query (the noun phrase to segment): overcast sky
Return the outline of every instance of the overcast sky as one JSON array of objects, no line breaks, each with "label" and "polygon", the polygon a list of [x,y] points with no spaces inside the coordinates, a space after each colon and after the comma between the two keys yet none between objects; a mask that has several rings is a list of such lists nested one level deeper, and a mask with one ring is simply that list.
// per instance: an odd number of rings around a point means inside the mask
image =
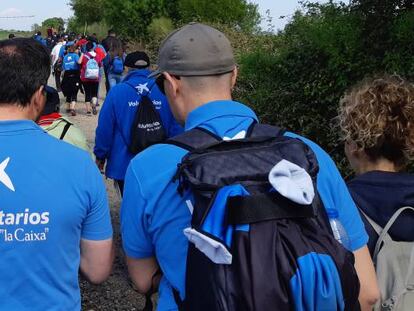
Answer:
[{"label": "overcast sky", "polygon": [[[31,30],[31,26],[35,23],[41,24],[42,21],[50,17],[61,17],[65,19],[73,15],[73,13],[67,4],[69,0],[0,0],[0,29]],[[297,0],[252,0],[250,1],[259,4],[260,12],[264,16],[267,9],[269,9],[273,18],[273,24],[275,25],[275,29],[282,29],[288,20],[289,17],[299,6]],[[33,16],[15,19],[7,18],[2,17],[19,16]],[[281,16],[289,16],[286,18],[282,19],[278,18]]]}]

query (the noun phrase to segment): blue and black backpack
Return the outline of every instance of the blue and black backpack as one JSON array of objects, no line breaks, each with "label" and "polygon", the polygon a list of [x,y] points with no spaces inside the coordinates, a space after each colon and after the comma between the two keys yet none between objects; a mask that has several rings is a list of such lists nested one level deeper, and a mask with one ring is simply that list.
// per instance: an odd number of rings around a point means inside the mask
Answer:
[{"label": "blue and black backpack", "polygon": [[189,207],[192,212],[191,227],[183,230],[190,242],[187,257],[185,299],[181,299],[178,291],[173,290],[179,310],[216,311],[286,310],[307,311],[360,310],[358,299],[359,291],[359,282],[354,266],[354,255],[334,239],[324,207],[316,191],[310,204],[298,204],[275,191],[269,180],[269,173],[276,164],[286,161],[304,169],[310,177],[310,183],[316,190],[316,180],[319,167],[315,155],[309,147],[300,140],[283,136],[284,131],[279,128],[267,125],[253,124],[247,132],[246,138],[226,141],[202,128],[194,129],[166,141],[190,151],[180,162],[174,181],[178,181],[178,193],[191,190],[194,196],[194,203]]}]

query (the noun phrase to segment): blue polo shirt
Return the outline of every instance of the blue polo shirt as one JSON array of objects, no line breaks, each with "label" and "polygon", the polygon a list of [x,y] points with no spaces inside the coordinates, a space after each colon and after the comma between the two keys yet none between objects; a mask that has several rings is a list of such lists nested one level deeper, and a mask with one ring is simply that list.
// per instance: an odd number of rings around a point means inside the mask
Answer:
[{"label": "blue polo shirt", "polygon": [[[188,242],[183,233],[184,229],[190,226],[191,216],[186,201],[192,199],[191,193],[187,193],[183,198],[177,194],[177,184],[171,182],[178,164],[187,151],[176,146],[161,144],[151,147],[139,154],[131,161],[126,176],[124,194],[121,210],[121,227],[124,250],[129,257],[136,258],[146,258],[155,256],[164,274],[160,284],[159,310],[177,310],[171,289],[173,287],[179,290],[182,300],[185,293],[185,273]],[[320,171],[318,177],[318,186],[321,198],[326,208],[334,208],[338,210],[340,220],[350,236],[352,251],[359,249],[367,243],[368,238],[356,207],[349,194],[347,188],[334,163],[326,153],[313,142],[292,133],[286,133],[287,136],[296,137],[303,140],[316,153],[320,166]],[[188,116],[185,126],[185,131],[200,126],[221,137],[227,137],[231,138],[242,131],[246,131],[253,121],[257,119],[255,113],[245,105],[232,101],[214,101],[206,104],[192,111]]]},{"label": "blue polo shirt", "polygon": [[113,237],[106,193],[102,177],[87,152],[52,137],[32,121],[0,121],[0,310],[14,311],[81,310],[81,300],[78,282],[78,274],[80,262],[80,239],[93,240],[105,240]]}]

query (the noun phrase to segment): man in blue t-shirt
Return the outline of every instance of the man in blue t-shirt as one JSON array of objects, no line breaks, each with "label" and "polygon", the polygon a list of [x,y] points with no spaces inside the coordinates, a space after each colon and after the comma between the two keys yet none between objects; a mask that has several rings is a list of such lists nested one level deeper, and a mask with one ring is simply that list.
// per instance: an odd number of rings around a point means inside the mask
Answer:
[{"label": "man in blue t-shirt", "polygon": [[78,279],[79,270],[91,283],[99,283],[104,281],[110,273],[113,259],[112,229],[106,193],[102,178],[87,152],[50,136],[35,123],[42,112],[46,99],[45,87],[50,73],[50,59],[46,48],[34,40],[22,38],[0,42],[0,146],[0,310],[16,311],[77,310],[81,310],[81,300]]},{"label": "man in blue t-shirt", "polygon": [[165,95],[163,95],[155,84],[155,79],[148,79],[150,62],[148,55],[144,52],[137,51],[127,55],[124,63],[128,70],[128,73],[123,80],[123,82],[110,89],[100,113],[96,133],[94,152],[98,166],[102,171],[107,160],[106,171],[105,173],[108,178],[114,179],[122,195],[125,175],[130,160],[135,156],[127,150],[130,141],[131,129],[142,94],[148,94],[154,106],[158,112],[165,130],[168,137],[174,136],[182,132],[182,129],[175,120],[171,112]]},{"label": "man in blue t-shirt", "polygon": [[[182,231],[190,226],[193,201],[192,194],[188,190],[182,198],[177,192],[177,184],[172,181],[177,170],[177,166],[188,151],[177,146],[166,144],[160,144],[151,147],[136,156],[131,162],[126,173],[124,195],[121,210],[121,230],[130,274],[139,291],[145,293],[157,287],[160,291],[158,310],[177,310],[173,289],[179,293],[181,299],[185,298],[185,277],[188,242]],[[245,137],[247,129],[257,118],[254,112],[246,106],[232,100],[231,91],[236,81],[237,71],[231,46],[224,34],[206,25],[191,23],[171,34],[161,45],[159,55],[159,69],[154,74],[161,89],[165,91],[175,117],[181,124],[185,124],[185,131],[201,127],[226,140]],[[318,175],[318,190],[325,207],[338,210],[340,221],[347,231],[350,242],[349,248],[355,255],[357,272],[361,282],[360,302],[364,310],[368,310],[378,297],[374,269],[366,245],[368,239],[357,210],[335,165],[327,153],[314,143],[288,131],[285,135],[303,140],[316,154],[320,168]],[[159,278],[159,269],[163,272]]]}]

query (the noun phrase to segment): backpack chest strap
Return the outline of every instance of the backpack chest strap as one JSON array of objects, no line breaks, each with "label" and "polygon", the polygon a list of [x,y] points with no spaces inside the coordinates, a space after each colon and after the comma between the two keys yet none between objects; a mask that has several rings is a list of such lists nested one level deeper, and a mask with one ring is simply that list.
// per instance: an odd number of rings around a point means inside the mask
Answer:
[{"label": "backpack chest strap", "polygon": [[248,224],[262,221],[282,219],[303,218],[310,218],[315,216],[314,210],[312,205],[304,205],[298,204],[282,196],[276,192],[250,196],[233,196],[228,198],[227,204],[229,215],[229,222],[233,224]]}]

